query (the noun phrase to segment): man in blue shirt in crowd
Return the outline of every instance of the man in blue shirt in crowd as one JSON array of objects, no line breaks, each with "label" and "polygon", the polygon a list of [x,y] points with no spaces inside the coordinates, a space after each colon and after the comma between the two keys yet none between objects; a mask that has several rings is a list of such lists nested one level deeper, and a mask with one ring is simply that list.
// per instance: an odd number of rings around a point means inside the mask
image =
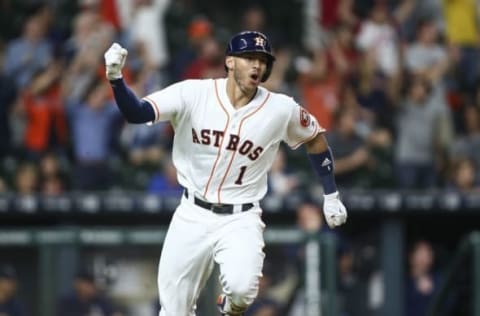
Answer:
[{"label": "man in blue shirt in crowd", "polygon": [[2,265],[0,268],[0,315],[5,316],[25,316],[27,315],[24,307],[16,297],[17,289],[17,277],[15,269],[9,265]]}]

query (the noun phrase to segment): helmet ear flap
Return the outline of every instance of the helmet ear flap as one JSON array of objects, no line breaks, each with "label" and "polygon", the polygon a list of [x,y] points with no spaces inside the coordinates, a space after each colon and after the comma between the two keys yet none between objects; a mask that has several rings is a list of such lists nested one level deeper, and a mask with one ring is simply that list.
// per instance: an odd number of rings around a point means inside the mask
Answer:
[{"label": "helmet ear flap", "polygon": [[269,59],[267,63],[266,71],[265,72],[261,79],[261,82],[266,82],[271,74],[273,65],[273,60]]}]

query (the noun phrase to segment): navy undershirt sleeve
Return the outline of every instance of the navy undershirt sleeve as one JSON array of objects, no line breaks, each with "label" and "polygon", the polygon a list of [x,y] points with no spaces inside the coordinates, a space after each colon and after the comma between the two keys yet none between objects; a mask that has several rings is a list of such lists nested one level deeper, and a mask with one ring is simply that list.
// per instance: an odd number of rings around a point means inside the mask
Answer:
[{"label": "navy undershirt sleeve", "polygon": [[147,101],[138,99],[130,88],[129,89],[122,78],[121,78],[114,80],[110,81],[113,91],[116,102],[119,108],[126,120],[130,123],[144,123],[151,122],[155,120],[155,113],[151,104]]},{"label": "navy undershirt sleeve", "polygon": [[324,190],[324,194],[329,194],[333,193],[337,191],[334,175],[334,165],[333,156],[330,148],[324,152],[316,154],[308,154],[309,159],[314,169],[319,177]]}]

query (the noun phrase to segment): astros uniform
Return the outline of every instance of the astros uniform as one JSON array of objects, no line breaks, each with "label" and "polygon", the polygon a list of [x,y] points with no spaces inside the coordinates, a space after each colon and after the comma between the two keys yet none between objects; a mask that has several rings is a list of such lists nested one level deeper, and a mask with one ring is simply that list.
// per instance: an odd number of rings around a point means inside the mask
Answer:
[{"label": "astros uniform", "polygon": [[[315,119],[291,98],[259,87],[254,98],[245,106],[235,110],[226,94],[226,79],[206,80],[188,80],[177,83],[143,98],[152,105],[155,113],[155,122],[169,120],[175,130],[172,158],[178,173],[178,181],[186,190],[170,224],[163,248],[159,266],[158,280],[161,308],[160,316],[171,315],[195,315],[195,303],[216,262],[220,267],[220,278],[224,293],[242,293],[244,302],[234,302],[242,306],[251,304],[258,291],[258,281],[263,263],[263,230],[265,226],[261,219],[259,201],[267,192],[267,173],[271,166],[281,141],[285,141],[293,149],[310,140],[324,130]],[[229,215],[216,212],[218,204],[232,204]]]}]

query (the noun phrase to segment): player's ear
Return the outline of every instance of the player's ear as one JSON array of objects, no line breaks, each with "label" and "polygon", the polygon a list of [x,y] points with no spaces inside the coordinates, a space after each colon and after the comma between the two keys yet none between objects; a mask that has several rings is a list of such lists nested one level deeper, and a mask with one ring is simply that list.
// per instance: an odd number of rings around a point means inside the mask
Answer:
[{"label": "player's ear", "polygon": [[227,70],[232,70],[234,66],[234,60],[233,56],[227,56],[225,60],[225,66]]}]

